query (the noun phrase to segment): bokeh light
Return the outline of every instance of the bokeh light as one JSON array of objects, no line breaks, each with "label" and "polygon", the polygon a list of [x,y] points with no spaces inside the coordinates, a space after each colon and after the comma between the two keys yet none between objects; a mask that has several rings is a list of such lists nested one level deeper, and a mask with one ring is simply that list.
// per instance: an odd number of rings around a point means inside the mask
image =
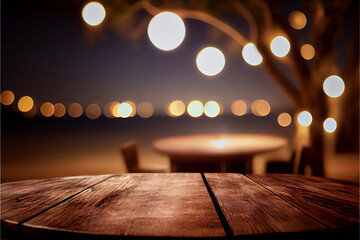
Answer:
[{"label": "bokeh light", "polygon": [[126,118],[130,117],[133,111],[133,110],[130,104],[126,102],[122,102],[118,107],[118,114],[119,114],[121,118]]},{"label": "bokeh light", "polygon": [[307,111],[301,111],[303,112],[299,113],[298,118],[297,117],[298,122],[300,125],[305,127],[309,126],[312,122],[312,115]]},{"label": "bokeh light", "polygon": [[41,114],[46,117],[50,117],[54,114],[55,110],[55,108],[53,104],[49,102],[46,102],[41,105],[40,110]]},{"label": "bokeh light", "polygon": [[249,65],[256,66],[262,63],[263,59],[261,55],[258,51],[254,43],[249,43],[245,45],[242,51],[242,54],[243,58]]},{"label": "bokeh light", "polygon": [[289,53],[290,49],[290,44],[288,40],[288,39],[283,36],[276,36],[272,41],[270,47],[273,54],[278,57],[284,57]]},{"label": "bokeh light", "polygon": [[113,118],[114,116],[112,112],[112,107],[111,109],[112,102],[110,102],[106,104],[105,105],[103,109],[103,113],[105,117],[109,118]]},{"label": "bokeh light", "polygon": [[311,60],[315,55],[315,51],[314,47],[310,44],[304,44],[301,48],[301,54],[303,58],[307,60]]},{"label": "bokeh light", "polygon": [[278,124],[283,127],[286,127],[290,125],[292,121],[291,115],[287,113],[284,112],[284,113],[279,114],[278,118],[277,121],[278,119]]},{"label": "bokeh light", "polygon": [[200,101],[196,100],[192,101],[188,104],[187,109],[188,114],[192,117],[200,117],[203,113],[204,109],[203,105]]},{"label": "bokeh light", "polygon": [[247,105],[245,101],[241,100],[237,100],[233,102],[231,106],[231,111],[234,115],[238,116],[242,116],[246,114],[247,110]]},{"label": "bokeh light", "polygon": [[115,101],[113,102],[112,102],[110,106],[111,112],[113,117],[118,118],[120,117],[120,115],[118,111],[118,109],[120,105],[120,103]]},{"label": "bokeh light", "polygon": [[206,47],[200,51],[196,58],[196,64],[199,71],[203,74],[207,76],[214,76],[220,73],[223,69],[225,65],[225,57],[223,53],[218,49],[213,47]]},{"label": "bokeh light", "polygon": [[185,36],[185,26],[183,20],[179,16],[174,13],[170,12],[161,12],[152,18],[148,26],[148,35],[151,42],[158,48],[165,51],[169,51],[174,49],[178,47],[182,42]]},{"label": "bokeh light", "polygon": [[168,108],[168,112],[170,116],[175,117],[177,117],[183,115],[186,109],[186,108],[185,104],[181,101],[180,100],[176,100],[172,102],[171,102]]},{"label": "bokeh light", "polygon": [[337,127],[337,123],[335,119],[331,118],[328,118],[324,121],[323,126],[324,130],[329,133],[333,133],[336,129]]},{"label": "bokeh light", "polygon": [[255,100],[251,105],[251,110],[254,115],[259,116],[266,116],[270,113],[271,109],[270,105],[267,101],[262,99],[257,99],[259,100]]},{"label": "bokeh light", "polygon": [[337,75],[333,75],[326,78],[326,79],[323,84],[323,89],[324,91],[329,97],[336,98],[342,95],[345,89],[345,85],[343,80],[338,76]]},{"label": "bokeh light", "polygon": [[14,93],[12,91],[8,90],[4,90],[1,94],[1,103],[4,105],[10,105],[14,102],[15,98]]},{"label": "bokeh light", "polygon": [[99,106],[96,104],[92,104],[88,105],[88,106],[85,111],[86,115],[88,118],[93,120],[99,118],[101,115],[101,110],[100,106]]},{"label": "bokeh light", "polygon": [[23,96],[23,98],[22,96],[18,102],[18,109],[22,112],[26,112],[30,111],[33,107],[34,106],[34,102],[32,98],[29,96]]},{"label": "bokeh light", "polygon": [[85,22],[90,25],[93,26],[99,25],[104,19],[105,17],[105,10],[103,6],[100,3],[96,2],[91,2],[84,7],[82,12],[82,16]]},{"label": "bokeh light", "polygon": [[289,22],[292,28],[299,30],[304,28],[306,26],[307,22],[306,16],[301,12],[299,11],[293,11],[289,16]]},{"label": "bokeh light", "polygon": [[153,115],[154,111],[154,109],[151,103],[147,102],[143,102],[141,103],[137,106],[137,110],[138,114],[141,118],[149,118]]},{"label": "bokeh light", "polygon": [[68,106],[68,114],[73,118],[77,118],[81,116],[83,112],[83,110],[82,106],[78,103],[73,103]]},{"label": "bokeh light", "polygon": [[204,111],[205,115],[211,118],[213,118],[219,115],[220,113],[220,105],[215,101],[209,101],[205,104]]},{"label": "bokeh light", "polygon": [[136,114],[136,104],[134,102],[127,100],[129,101],[125,101],[125,103],[127,103],[131,106],[132,110],[131,115],[130,113],[130,117],[134,117]]},{"label": "bokeh light", "polygon": [[64,105],[65,104],[60,103],[56,103],[55,105],[54,103],[54,116],[57,117],[63,117],[66,113],[66,109]]},{"label": "bokeh light", "polygon": [[215,148],[220,149],[225,147],[228,143],[229,142],[225,139],[221,139],[219,140],[215,140],[210,143],[215,147]]}]

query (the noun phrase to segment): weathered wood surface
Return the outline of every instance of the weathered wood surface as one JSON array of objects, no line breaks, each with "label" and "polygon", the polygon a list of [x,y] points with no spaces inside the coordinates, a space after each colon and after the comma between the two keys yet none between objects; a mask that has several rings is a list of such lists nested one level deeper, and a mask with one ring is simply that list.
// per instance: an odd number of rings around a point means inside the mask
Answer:
[{"label": "weathered wood surface", "polygon": [[182,173],[177,174],[129,174],[113,177],[85,191],[66,202],[53,208],[23,224],[22,233],[34,236],[44,234],[44,230],[53,230],[47,232],[54,235],[63,234],[75,234],[80,238],[82,233],[86,235],[121,236],[157,237],[222,237],[226,236],[206,188],[199,173]]},{"label": "weathered wood surface", "polygon": [[311,231],[316,230],[325,229],[326,227],[309,216],[264,188],[243,175],[232,173],[220,174],[222,173],[206,173],[205,177],[219,204],[224,215],[234,235],[234,236],[247,235],[253,235],[292,232]]},{"label": "weathered wood surface", "polygon": [[73,177],[57,178],[34,180],[12,182],[1,184],[1,224],[10,231],[17,231],[18,223],[22,222],[56,204],[76,194],[84,189],[111,176],[109,175],[100,175],[98,176],[89,176]]},{"label": "weathered wood surface", "polygon": [[301,175],[280,174],[254,175],[250,174],[248,177],[254,181],[270,190],[283,199],[289,202],[317,220],[332,228],[338,228],[348,226],[352,224],[358,224],[359,220],[359,187],[354,185],[344,184],[339,181],[313,177],[299,176]]}]

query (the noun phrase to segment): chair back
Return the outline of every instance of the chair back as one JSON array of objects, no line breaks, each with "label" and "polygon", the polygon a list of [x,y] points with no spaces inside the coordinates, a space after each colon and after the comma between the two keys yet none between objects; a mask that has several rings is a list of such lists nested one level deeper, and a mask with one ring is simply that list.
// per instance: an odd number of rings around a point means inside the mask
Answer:
[{"label": "chair back", "polygon": [[135,141],[129,141],[124,143],[120,146],[120,150],[124,158],[126,166],[128,170],[128,172],[133,172],[133,171],[136,167],[138,164],[137,146],[137,142]]}]

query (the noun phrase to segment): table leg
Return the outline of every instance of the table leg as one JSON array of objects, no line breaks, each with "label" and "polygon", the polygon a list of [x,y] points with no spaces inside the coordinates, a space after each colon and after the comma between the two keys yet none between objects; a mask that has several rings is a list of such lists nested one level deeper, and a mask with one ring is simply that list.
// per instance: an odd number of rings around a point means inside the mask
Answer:
[{"label": "table leg", "polygon": [[221,172],[222,173],[226,173],[227,171],[227,162],[226,161],[222,161],[221,164],[221,170],[220,168]]}]

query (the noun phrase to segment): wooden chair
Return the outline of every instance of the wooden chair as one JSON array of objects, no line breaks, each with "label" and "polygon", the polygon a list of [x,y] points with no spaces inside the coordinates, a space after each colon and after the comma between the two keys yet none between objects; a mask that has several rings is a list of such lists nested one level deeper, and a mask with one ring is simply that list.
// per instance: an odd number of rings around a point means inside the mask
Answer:
[{"label": "wooden chair", "polygon": [[166,169],[158,168],[144,168],[139,165],[138,159],[137,146],[137,142],[132,140],[124,143],[120,145],[120,151],[122,154],[125,161],[125,163],[129,173],[161,173],[166,172]]},{"label": "wooden chair", "polygon": [[273,161],[269,161],[266,166],[266,173],[289,173],[300,174],[304,174],[304,151],[306,152],[307,148],[302,145],[298,145],[300,146],[296,146],[293,150],[290,158],[289,161],[281,161],[277,160]]}]

